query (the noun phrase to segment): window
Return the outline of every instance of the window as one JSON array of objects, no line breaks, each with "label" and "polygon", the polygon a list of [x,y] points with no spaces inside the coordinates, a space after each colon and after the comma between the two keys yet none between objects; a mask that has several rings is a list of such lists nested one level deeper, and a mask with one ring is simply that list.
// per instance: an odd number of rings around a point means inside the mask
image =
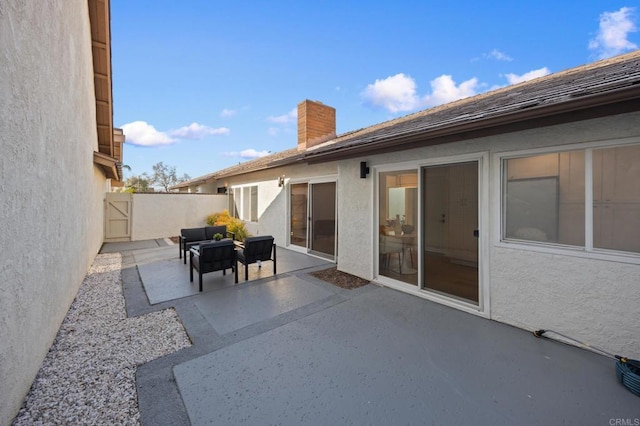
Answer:
[{"label": "window", "polygon": [[251,187],[246,187],[242,188],[242,212],[241,219],[246,220],[250,220],[251,204]]},{"label": "window", "polygon": [[[503,159],[503,239],[531,241],[583,247],[589,251],[603,249],[640,253],[640,144],[631,146],[580,150]],[[587,182],[593,183],[587,188]]]},{"label": "window", "polygon": [[250,202],[251,206],[250,211],[250,220],[254,222],[258,222],[258,208],[257,210],[258,202],[258,187],[256,186],[252,186],[251,189]]},{"label": "window", "polygon": [[636,252],[640,254],[640,145],[633,146],[599,149],[593,150],[593,246],[597,248]]},{"label": "window", "polygon": [[229,213],[231,217],[239,218],[239,206],[240,198],[239,194],[240,188],[231,188],[228,190],[229,198]]},{"label": "window", "polygon": [[244,186],[231,188],[229,192],[229,211],[232,216],[245,221],[258,222],[258,186]]}]

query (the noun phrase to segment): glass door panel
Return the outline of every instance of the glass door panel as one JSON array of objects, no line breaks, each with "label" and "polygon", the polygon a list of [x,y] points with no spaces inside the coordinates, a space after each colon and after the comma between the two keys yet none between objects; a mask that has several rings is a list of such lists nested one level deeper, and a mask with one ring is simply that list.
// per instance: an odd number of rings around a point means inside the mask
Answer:
[{"label": "glass door panel", "polygon": [[291,184],[291,207],[290,240],[290,244],[307,248],[307,238],[308,216],[307,210],[308,206],[308,184],[304,183],[300,184]]},{"label": "glass door panel", "polygon": [[310,184],[311,200],[311,209],[310,250],[317,253],[328,255],[333,258],[335,256],[336,210],[336,182],[328,182],[326,183]]},{"label": "glass door panel", "polygon": [[418,283],[417,256],[417,218],[418,192],[417,188],[418,174],[416,170],[405,170],[403,171],[384,172],[379,174],[379,266],[378,271],[380,276],[384,276],[415,285]]},{"label": "glass door panel", "polygon": [[423,262],[424,268],[422,287],[427,290],[476,304],[479,302],[478,267],[478,162],[428,167],[423,168],[422,196],[424,211],[422,231],[424,244]]}]

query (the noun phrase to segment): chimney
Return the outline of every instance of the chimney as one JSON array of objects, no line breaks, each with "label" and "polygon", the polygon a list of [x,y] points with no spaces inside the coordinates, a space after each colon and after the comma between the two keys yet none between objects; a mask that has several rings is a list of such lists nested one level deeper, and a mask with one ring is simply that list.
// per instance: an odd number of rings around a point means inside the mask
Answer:
[{"label": "chimney", "polygon": [[329,107],[317,101],[306,100],[298,104],[298,151],[303,151],[309,148],[329,140],[336,136],[336,131],[335,108]]}]

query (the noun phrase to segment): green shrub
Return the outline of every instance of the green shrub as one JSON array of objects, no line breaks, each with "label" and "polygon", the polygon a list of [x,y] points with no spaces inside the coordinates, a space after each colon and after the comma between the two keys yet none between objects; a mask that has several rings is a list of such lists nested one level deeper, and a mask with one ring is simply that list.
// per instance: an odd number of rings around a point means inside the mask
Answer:
[{"label": "green shrub", "polygon": [[224,225],[227,227],[227,231],[231,232],[235,234],[235,239],[239,241],[244,241],[246,237],[250,236],[245,227],[244,223],[240,220],[236,218],[230,216],[228,210],[225,209],[224,211],[211,214],[207,217],[206,222],[209,226],[219,226]]}]

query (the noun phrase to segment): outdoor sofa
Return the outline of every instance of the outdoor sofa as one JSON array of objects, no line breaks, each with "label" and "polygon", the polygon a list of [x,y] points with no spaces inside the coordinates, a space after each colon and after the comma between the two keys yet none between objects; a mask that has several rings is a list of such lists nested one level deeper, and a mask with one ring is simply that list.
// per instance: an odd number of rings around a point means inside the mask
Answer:
[{"label": "outdoor sofa", "polygon": [[225,225],[220,226],[208,226],[196,228],[185,228],[181,229],[179,239],[179,246],[180,258],[182,258],[184,252],[184,264],[186,264],[188,252],[192,246],[200,243],[213,241],[216,234],[221,234],[223,238],[229,237],[235,240],[235,233],[228,231]]}]

